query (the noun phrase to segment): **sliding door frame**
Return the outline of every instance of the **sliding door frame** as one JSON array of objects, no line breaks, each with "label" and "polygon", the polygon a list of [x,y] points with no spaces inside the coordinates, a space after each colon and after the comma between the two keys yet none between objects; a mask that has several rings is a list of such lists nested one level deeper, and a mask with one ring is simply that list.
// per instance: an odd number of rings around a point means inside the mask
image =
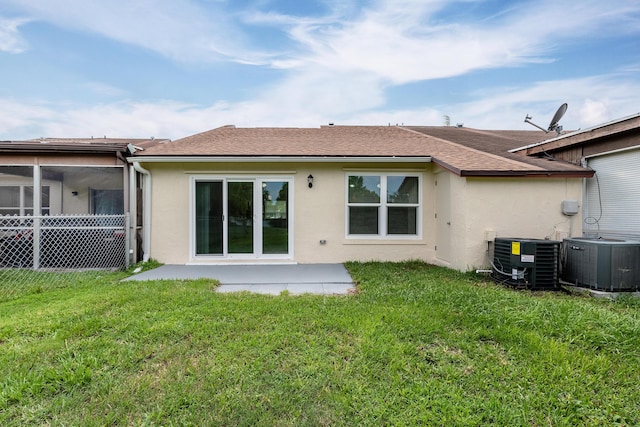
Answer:
[{"label": "sliding door frame", "polygon": [[[292,260],[294,251],[293,243],[294,239],[294,180],[292,175],[224,175],[204,174],[202,175],[191,175],[190,180],[189,226],[189,235],[190,261],[199,263],[204,262],[243,261],[258,261],[266,260],[281,261]],[[196,245],[196,235],[197,231],[196,218],[196,186],[197,182],[221,182],[223,191],[222,201],[223,215],[223,249],[221,254],[197,254]],[[253,215],[252,219],[253,231],[253,253],[229,253],[229,214],[228,210],[229,200],[228,188],[230,182],[253,182]],[[286,214],[287,232],[287,253],[279,254],[265,254],[263,247],[264,212],[263,199],[263,184],[272,182],[282,182],[287,184],[287,210]]]}]

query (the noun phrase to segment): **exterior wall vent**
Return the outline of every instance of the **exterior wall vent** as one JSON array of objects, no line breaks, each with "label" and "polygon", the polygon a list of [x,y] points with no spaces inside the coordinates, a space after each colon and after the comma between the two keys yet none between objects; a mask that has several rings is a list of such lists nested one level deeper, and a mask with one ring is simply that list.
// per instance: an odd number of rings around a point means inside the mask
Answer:
[{"label": "exterior wall vent", "polygon": [[561,281],[567,284],[596,290],[617,292],[624,291],[635,291],[640,289],[640,242],[613,239],[591,238],[569,238],[562,241],[561,271]]},{"label": "exterior wall vent", "polygon": [[559,280],[558,276],[560,256],[560,241],[536,239],[506,238],[495,238],[494,243],[494,255],[492,267],[492,277],[498,282],[519,288],[535,290],[554,290],[559,288]]}]

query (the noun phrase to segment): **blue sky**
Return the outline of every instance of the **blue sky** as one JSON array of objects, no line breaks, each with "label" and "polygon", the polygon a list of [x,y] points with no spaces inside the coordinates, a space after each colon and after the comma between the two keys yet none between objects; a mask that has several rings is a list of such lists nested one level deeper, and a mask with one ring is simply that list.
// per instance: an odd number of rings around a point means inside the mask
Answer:
[{"label": "blue sky", "polygon": [[636,0],[540,0],[536,1],[460,0],[126,0],[0,0],[0,140],[46,137],[163,137],[175,139],[224,125],[315,127],[328,123],[374,125],[443,125],[447,115],[451,123],[484,129],[535,129],[523,121],[527,113],[544,128],[563,101],[570,106],[561,123],[565,129],[584,128],[640,112],[640,3]]}]

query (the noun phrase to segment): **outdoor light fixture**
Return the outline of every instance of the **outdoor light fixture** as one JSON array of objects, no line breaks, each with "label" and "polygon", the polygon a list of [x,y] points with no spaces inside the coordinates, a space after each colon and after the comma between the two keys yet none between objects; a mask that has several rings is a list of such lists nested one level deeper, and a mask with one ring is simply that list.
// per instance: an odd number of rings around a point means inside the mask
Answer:
[{"label": "outdoor light fixture", "polygon": [[311,188],[313,187],[313,179],[314,179],[313,175],[310,174],[307,178],[308,180],[308,187]]}]

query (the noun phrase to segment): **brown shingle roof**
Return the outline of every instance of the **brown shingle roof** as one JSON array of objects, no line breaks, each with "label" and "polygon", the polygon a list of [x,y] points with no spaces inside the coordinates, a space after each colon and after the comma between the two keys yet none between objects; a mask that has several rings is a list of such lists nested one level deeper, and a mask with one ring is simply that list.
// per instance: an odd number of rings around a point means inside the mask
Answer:
[{"label": "brown shingle roof", "polygon": [[162,156],[336,156],[426,156],[423,146],[424,138],[419,135],[410,133],[398,127],[370,126],[323,126],[319,128],[237,128],[233,126],[225,126],[160,145],[139,154],[143,156],[147,155]]},{"label": "brown shingle roof", "polygon": [[323,126],[319,128],[237,128],[233,126],[226,126],[158,145],[141,152],[136,152],[135,157],[151,156],[156,158],[191,157],[324,157],[432,157],[434,162],[462,176],[544,175],[589,176],[590,172],[586,169],[562,162],[549,161],[544,159],[530,159],[525,156],[509,153],[509,149],[542,140],[546,136],[538,131],[483,131],[465,128],[443,127],[352,126]]},{"label": "brown shingle roof", "polygon": [[547,135],[539,131],[497,130],[480,130],[467,128],[411,126],[406,128],[424,134],[464,149],[461,153],[460,149],[446,148],[442,146],[435,147],[431,154],[435,161],[461,175],[484,175],[482,176],[523,173],[530,175],[550,173],[568,175],[574,174],[588,176],[593,175],[590,170],[562,161],[556,161],[551,158],[530,157],[518,154],[510,153],[508,150],[547,139]]}]

